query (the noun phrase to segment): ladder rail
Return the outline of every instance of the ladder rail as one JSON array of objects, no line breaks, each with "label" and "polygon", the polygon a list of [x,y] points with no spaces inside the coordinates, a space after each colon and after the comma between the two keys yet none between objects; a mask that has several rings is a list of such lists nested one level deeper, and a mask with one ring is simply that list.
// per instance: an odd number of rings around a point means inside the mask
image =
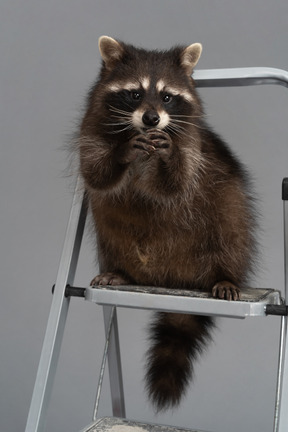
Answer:
[{"label": "ladder rail", "polygon": [[[288,345],[287,341],[288,333],[288,317],[286,316],[282,318],[281,327],[278,374],[277,383],[277,392],[275,412],[274,432],[286,432],[288,423],[288,409],[287,411],[288,404]],[[284,274],[285,296],[285,303],[287,306],[288,300],[288,178],[283,180],[282,188],[283,210],[283,221],[284,243]],[[282,383],[287,383],[286,386]]]},{"label": "ladder rail", "polygon": [[288,71],[276,68],[260,67],[252,67],[248,68],[232,68],[218,69],[196,70],[192,74],[198,88],[219,87],[250,86],[261,85],[281,85],[288,88]]},{"label": "ladder rail", "polygon": [[[45,430],[46,413],[50,398],[62,341],[67,316],[69,307],[69,298],[65,298],[65,291],[67,284],[73,284],[84,228],[86,217],[86,201],[84,197],[84,190],[81,184],[81,180],[78,178],[67,228],[55,286],[45,335],[32,397],[25,432],[41,432]],[[81,187],[83,191],[81,195]]]},{"label": "ladder rail", "polygon": [[[116,342],[112,343],[112,347],[116,345],[118,349],[115,353],[110,354],[113,359],[113,354],[117,360],[116,361],[116,366],[110,363],[109,365],[109,369],[111,368],[110,376],[115,376],[114,369],[115,367],[117,374],[114,380],[110,378],[111,395],[117,394],[118,397],[113,399],[112,402],[113,416],[125,418],[125,412],[124,397],[123,384],[121,370],[121,363],[119,342],[118,327],[116,313],[116,306],[109,307],[103,308],[104,321],[106,338],[101,367],[99,377],[96,398],[94,407],[93,420],[95,422],[98,416],[98,412],[104,375],[107,358],[108,357],[111,338],[116,338]],[[115,388],[116,385],[119,388]]]},{"label": "ladder rail", "polygon": [[276,386],[276,395],[275,402],[274,415],[273,432],[279,432],[280,407],[281,403],[282,387],[283,374],[285,350],[286,342],[285,344],[286,338],[286,325],[287,317],[282,315],[281,320],[280,335],[279,344],[278,367],[277,379]]},{"label": "ladder rail", "polygon": [[288,297],[288,178],[283,179],[282,188],[283,210],[283,217],[284,223],[283,221],[284,241],[284,275],[285,293],[286,303],[287,305]]},{"label": "ladder rail", "polygon": [[[113,416],[115,417],[126,418],[125,407],[124,394],[123,381],[121,361],[120,350],[119,335],[118,331],[117,308],[115,307],[112,320],[112,324],[111,333],[108,350],[108,364],[110,383]],[[104,321],[106,334],[108,335],[109,327],[109,322],[111,311],[115,306],[103,306]]]}]

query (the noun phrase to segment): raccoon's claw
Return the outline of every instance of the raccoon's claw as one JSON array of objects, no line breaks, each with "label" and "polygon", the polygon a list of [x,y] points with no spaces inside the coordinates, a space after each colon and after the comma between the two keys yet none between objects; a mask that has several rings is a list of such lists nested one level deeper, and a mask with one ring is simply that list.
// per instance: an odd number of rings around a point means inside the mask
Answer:
[{"label": "raccoon's claw", "polygon": [[147,131],[147,136],[148,134],[150,140],[156,148],[167,148],[171,145],[172,141],[170,135],[167,133],[161,130],[157,129],[150,129],[148,130]]},{"label": "raccoon's claw", "polygon": [[90,286],[101,285],[126,285],[130,283],[128,279],[125,279],[122,275],[117,273],[107,272],[108,273],[103,273],[99,275],[92,279]]},{"label": "raccoon's claw", "polygon": [[121,157],[120,162],[123,163],[128,163],[132,162],[138,157],[147,158],[155,151],[155,147],[151,141],[147,136],[143,134],[139,134],[131,138],[129,142],[129,146],[127,149],[125,154]]},{"label": "raccoon's claw", "polygon": [[137,158],[145,159],[149,159],[151,155],[155,154],[159,156],[164,159],[170,156],[171,150],[171,145],[172,141],[169,135],[161,130],[155,129],[148,129],[145,133],[136,135],[130,139],[128,148],[126,150],[125,154],[120,157],[119,162],[122,163],[129,163],[133,162]]},{"label": "raccoon's claw", "polygon": [[215,284],[212,289],[212,295],[214,298],[225,299],[229,301],[233,300],[235,301],[240,300],[240,289],[229,281],[222,281]]},{"label": "raccoon's claw", "polygon": [[167,159],[170,155],[172,150],[172,140],[169,134],[161,130],[155,129],[151,129],[147,131],[147,133],[152,144],[155,148],[156,152],[163,160]]},{"label": "raccoon's claw", "polygon": [[130,142],[133,147],[133,148],[141,150],[149,154],[149,153],[154,151],[155,149],[155,148],[152,144],[150,139],[145,136],[146,135],[139,134],[132,138]]}]

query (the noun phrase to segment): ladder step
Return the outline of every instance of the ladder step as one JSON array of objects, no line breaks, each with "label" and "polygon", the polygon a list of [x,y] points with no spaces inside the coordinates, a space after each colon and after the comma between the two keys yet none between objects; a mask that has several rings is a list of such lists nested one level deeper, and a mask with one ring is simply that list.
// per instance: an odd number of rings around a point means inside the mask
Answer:
[{"label": "ladder step", "polygon": [[104,417],[99,419],[85,428],[80,432],[182,432],[202,432],[194,429],[186,429],[169,426],[160,425],[135,422],[130,420],[110,417]]},{"label": "ladder step", "polygon": [[213,298],[210,292],[179,290],[157,287],[131,286],[97,286],[85,288],[85,299],[103,305],[110,305],[146,309],[155,309],[165,311],[185,313],[194,313],[202,315],[210,315],[240,318],[244,318],[250,316],[266,316],[266,304],[281,305],[281,295],[279,291],[271,289],[255,288],[249,288],[241,289],[241,297],[240,301],[231,301],[216,299]]}]

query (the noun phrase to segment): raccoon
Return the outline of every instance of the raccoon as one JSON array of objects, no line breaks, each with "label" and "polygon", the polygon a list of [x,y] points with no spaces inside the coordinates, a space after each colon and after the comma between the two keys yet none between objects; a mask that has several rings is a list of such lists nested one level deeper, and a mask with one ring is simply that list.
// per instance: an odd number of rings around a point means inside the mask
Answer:
[{"label": "raccoon", "polygon": [[[92,280],[91,285],[112,285],[131,284],[166,287],[177,289],[209,291],[214,298],[236,301],[240,298],[240,287],[244,287],[253,268],[255,253],[255,220],[250,183],[244,168],[223,141],[206,123],[201,101],[196,91],[192,74],[201,54],[202,46],[198,43],[185,47],[178,46],[166,51],[144,50],[103,35],[99,40],[99,47],[103,62],[99,78],[89,93],[86,110],[80,129],[79,140],[80,171],[85,183],[95,227],[101,273]],[[151,345],[147,354],[146,385],[149,396],[157,411],[178,405],[192,377],[195,360],[210,341],[214,323],[211,317],[185,314],[157,313],[149,331]]]}]

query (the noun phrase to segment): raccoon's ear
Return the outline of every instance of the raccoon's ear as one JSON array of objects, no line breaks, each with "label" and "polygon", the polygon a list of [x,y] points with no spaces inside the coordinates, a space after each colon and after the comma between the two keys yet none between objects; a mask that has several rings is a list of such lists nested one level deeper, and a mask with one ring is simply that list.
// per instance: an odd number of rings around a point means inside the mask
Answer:
[{"label": "raccoon's ear", "polygon": [[202,50],[202,45],[199,43],[195,43],[185,48],[181,54],[181,64],[184,68],[189,76],[191,75],[194,68],[198,62],[199,58],[200,58]]},{"label": "raccoon's ear", "polygon": [[109,70],[113,69],[116,63],[121,60],[121,58],[124,52],[124,50],[122,46],[119,42],[112,38],[107,36],[101,36],[99,39],[99,50],[106,67]]}]

